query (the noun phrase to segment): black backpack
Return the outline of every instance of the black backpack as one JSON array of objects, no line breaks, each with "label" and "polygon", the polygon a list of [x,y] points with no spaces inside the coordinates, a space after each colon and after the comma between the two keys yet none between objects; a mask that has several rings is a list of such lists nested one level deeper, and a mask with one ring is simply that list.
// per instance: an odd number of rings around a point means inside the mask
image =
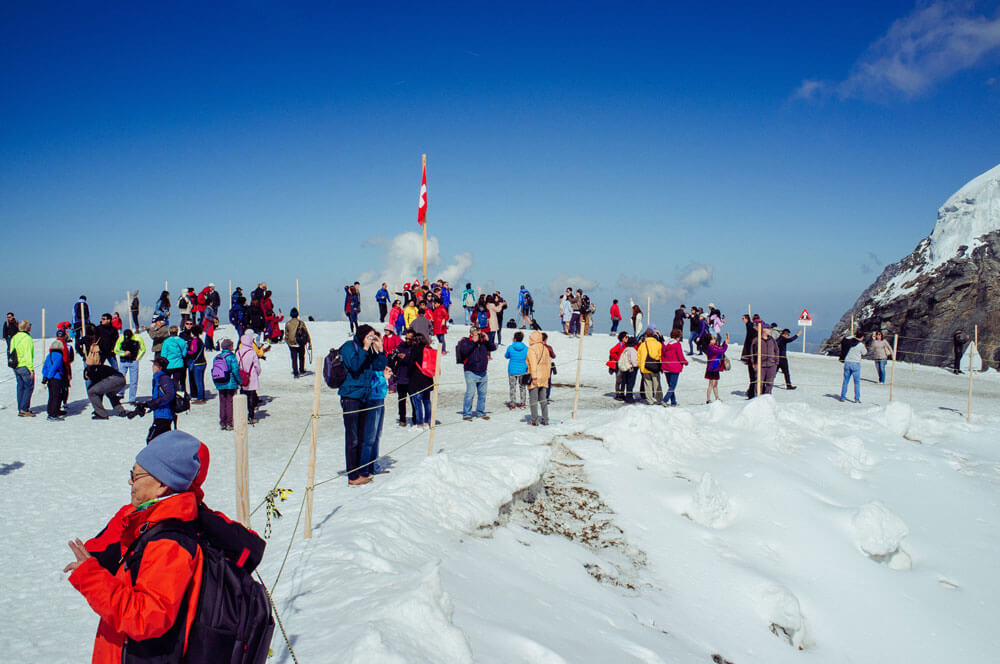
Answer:
[{"label": "black backpack", "polygon": [[324,361],[323,377],[326,383],[330,388],[335,389],[339,388],[344,382],[347,375],[347,371],[342,359],[340,349],[335,348],[331,348]]},{"label": "black backpack", "polygon": [[524,308],[531,309],[533,308],[533,299],[530,292],[526,292],[524,298]]},{"label": "black backpack", "polygon": [[304,324],[300,322],[299,326],[296,327],[296,331],[294,337],[294,343],[299,346],[306,345],[310,340],[309,336]]},{"label": "black backpack", "polygon": [[19,363],[16,350],[11,350],[8,359],[8,364],[9,368],[16,369]]},{"label": "black backpack", "polygon": [[[261,560],[266,543],[257,534],[199,504],[199,519],[193,523],[170,519],[154,524],[132,543],[123,560],[135,584],[141,563],[141,557],[146,545],[155,539],[173,539],[193,555],[195,545],[201,548],[203,560],[201,583],[195,615],[187,640],[183,661],[189,664],[263,664],[267,658],[275,625],[268,595],[263,585],[253,579],[252,573]],[[145,662],[183,643],[184,604],[174,626],[165,636],[144,641],[128,641],[123,649],[123,663],[135,658]]]}]

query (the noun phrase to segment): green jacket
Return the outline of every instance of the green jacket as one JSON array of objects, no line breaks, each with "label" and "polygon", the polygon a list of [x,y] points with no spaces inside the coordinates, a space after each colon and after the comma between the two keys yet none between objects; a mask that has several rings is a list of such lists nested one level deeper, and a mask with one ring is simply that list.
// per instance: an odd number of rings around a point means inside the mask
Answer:
[{"label": "green jacket", "polygon": [[28,333],[21,331],[14,335],[11,340],[12,351],[17,353],[17,368],[25,367],[33,371],[34,367],[34,346],[33,341]]},{"label": "green jacket", "polygon": [[[132,339],[138,342],[139,348],[138,354],[134,361],[140,361],[146,352],[146,347],[142,336],[138,334],[134,334]],[[123,358],[127,351],[123,351],[121,347],[124,340],[124,336],[119,336],[114,347],[114,353],[118,356]]]}]

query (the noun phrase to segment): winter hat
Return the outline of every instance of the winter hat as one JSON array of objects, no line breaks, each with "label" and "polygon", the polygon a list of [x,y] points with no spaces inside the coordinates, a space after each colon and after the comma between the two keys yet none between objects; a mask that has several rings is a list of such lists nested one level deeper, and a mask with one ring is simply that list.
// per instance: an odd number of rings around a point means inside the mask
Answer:
[{"label": "winter hat", "polygon": [[62,343],[58,341],[53,341],[53,342],[50,346],[50,351],[57,351],[61,353],[62,349]]},{"label": "winter hat", "polygon": [[59,329],[56,334],[57,338],[65,338],[66,334],[65,330],[61,329]]},{"label": "winter hat", "polygon": [[190,434],[174,429],[153,439],[136,455],[136,463],[143,467],[156,479],[175,491],[179,492],[187,490],[198,475],[200,468],[199,450],[201,443]]},{"label": "winter hat", "polygon": [[221,340],[220,347],[225,350],[233,350],[233,341],[229,338]]}]

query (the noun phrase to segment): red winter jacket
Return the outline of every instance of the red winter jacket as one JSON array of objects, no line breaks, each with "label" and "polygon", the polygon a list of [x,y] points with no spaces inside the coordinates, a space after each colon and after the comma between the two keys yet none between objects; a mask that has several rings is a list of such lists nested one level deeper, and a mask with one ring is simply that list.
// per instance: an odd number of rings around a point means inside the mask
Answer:
[{"label": "red winter jacket", "polygon": [[[191,550],[175,540],[167,538],[154,539],[146,544],[134,583],[128,563],[134,552],[113,573],[102,565],[102,558],[97,556],[88,559],[72,572],[68,580],[84,597],[100,618],[92,659],[95,664],[121,662],[125,643],[165,638],[169,642],[157,644],[170,651],[185,652],[190,627],[194,619],[201,582],[202,552],[196,545]],[[119,511],[115,528],[120,530],[120,541],[108,553],[118,552],[121,557],[141,533],[154,524],[167,519],[194,521],[198,515],[198,502],[193,492],[188,491],[163,498],[144,509],[127,508]]]},{"label": "red winter jacket", "polygon": [[431,318],[433,322],[433,330],[435,335],[441,334],[442,335],[447,333],[447,325],[449,317],[447,309],[443,306],[439,306],[431,312]]},{"label": "red winter jacket", "polygon": [[617,367],[618,361],[625,347],[623,343],[620,342],[610,349],[609,354],[609,361],[605,363],[609,369],[615,370]]},{"label": "red winter jacket", "polygon": [[610,308],[610,315],[612,320],[621,320],[622,318],[618,303],[613,303]]},{"label": "red winter jacket", "polygon": [[680,373],[688,363],[684,355],[682,345],[680,342],[674,339],[669,339],[663,346],[661,354],[661,367],[663,372],[670,373]]},{"label": "red winter jacket", "polygon": [[398,335],[393,334],[392,336],[387,335],[383,337],[383,352],[388,358],[393,352],[402,342],[402,338]]}]

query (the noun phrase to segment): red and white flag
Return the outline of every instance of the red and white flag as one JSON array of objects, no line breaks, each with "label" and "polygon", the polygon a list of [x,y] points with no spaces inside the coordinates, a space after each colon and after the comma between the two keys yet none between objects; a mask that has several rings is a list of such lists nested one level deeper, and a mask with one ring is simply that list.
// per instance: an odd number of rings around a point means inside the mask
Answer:
[{"label": "red and white flag", "polygon": [[427,189],[426,166],[426,162],[424,162],[422,170],[422,180],[418,205],[418,225],[423,225],[426,223],[427,201]]}]

